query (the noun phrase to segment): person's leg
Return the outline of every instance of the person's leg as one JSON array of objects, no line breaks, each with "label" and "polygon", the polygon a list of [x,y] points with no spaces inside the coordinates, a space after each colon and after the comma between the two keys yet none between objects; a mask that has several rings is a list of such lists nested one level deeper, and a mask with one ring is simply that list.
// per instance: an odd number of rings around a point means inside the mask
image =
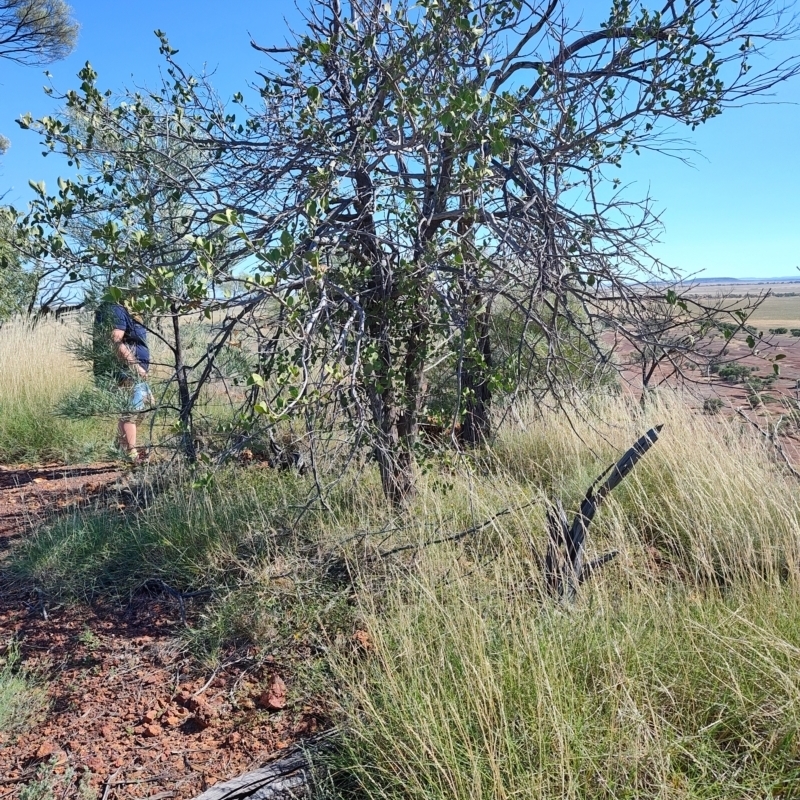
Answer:
[{"label": "person's leg", "polygon": [[136,457],[137,453],[136,447],[137,435],[137,426],[135,421],[128,417],[122,417],[118,423],[118,447],[130,456]]}]

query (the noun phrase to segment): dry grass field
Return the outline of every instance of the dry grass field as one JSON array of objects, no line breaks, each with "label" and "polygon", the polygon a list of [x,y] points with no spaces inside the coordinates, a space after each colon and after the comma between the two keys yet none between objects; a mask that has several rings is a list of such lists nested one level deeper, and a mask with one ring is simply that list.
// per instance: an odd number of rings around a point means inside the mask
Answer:
[{"label": "dry grass field", "polygon": [[689,291],[692,296],[709,300],[717,300],[721,298],[729,298],[734,306],[750,301],[751,302],[760,296],[769,294],[753,315],[750,324],[767,329],[777,327],[800,328],[800,282],[764,282],[757,283],[740,283],[706,284],[694,287]]}]

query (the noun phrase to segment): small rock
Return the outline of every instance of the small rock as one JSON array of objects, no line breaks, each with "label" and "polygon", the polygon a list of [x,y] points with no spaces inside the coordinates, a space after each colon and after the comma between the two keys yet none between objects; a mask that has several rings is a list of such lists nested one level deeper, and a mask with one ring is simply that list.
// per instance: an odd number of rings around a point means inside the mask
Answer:
[{"label": "small rock", "polygon": [[185,707],[190,711],[195,712],[202,708],[207,702],[200,697],[195,697],[189,696],[184,702]]},{"label": "small rock", "polygon": [[169,726],[172,727],[179,725],[180,719],[174,716],[168,716],[164,718],[164,722]]},{"label": "small rock", "polygon": [[217,715],[217,711],[212,707],[201,697],[191,697],[185,704],[187,709],[193,712],[192,720],[202,729],[207,728],[213,724]]},{"label": "small rock", "polygon": [[92,773],[98,775],[102,773],[106,769],[106,764],[101,758],[97,757],[89,757],[85,762],[87,769]]},{"label": "small rock", "polygon": [[287,703],[287,688],[285,683],[278,674],[274,674],[271,679],[268,689],[259,696],[258,701],[259,707],[271,711],[279,711],[285,708]]},{"label": "small rock", "polygon": [[226,743],[230,746],[235,746],[241,741],[242,737],[241,733],[235,732],[231,732],[227,738],[227,742]]},{"label": "small rock", "polygon": [[108,740],[114,738],[114,730],[112,726],[106,725],[101,728],[101,733],[104,738]]},{"label": "small rock", "polygon": [[44,741],[40,746],[36,752],[35,758],[42,759],[47,758],[56,752],[56,748],[54,744],[49,741]]},{"label": "small rock", "polygon": [[144,720],[151,723],[155,721],[158,716],[158,712],[154,710],[148,710],[143,716]]},{"label": "small rock", "polygon": [[367,631],[359,629],[355,631],[352,638],[355,644],[361,649],[368,652],[375,648],[369,633]]},{"label": "small rock", "polygon": [[159,724],[152,723],[151,724],[145,725],[143,735],[146,737],[159,737],[162,733],[162,728]]}]

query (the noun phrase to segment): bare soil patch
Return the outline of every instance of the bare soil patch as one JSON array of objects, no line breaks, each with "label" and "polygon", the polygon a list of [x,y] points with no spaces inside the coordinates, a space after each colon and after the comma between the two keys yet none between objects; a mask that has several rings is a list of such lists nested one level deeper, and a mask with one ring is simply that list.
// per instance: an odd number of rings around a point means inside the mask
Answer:
[{"label": "bare soil patch", "polygon": [[[656,372],[650,386],[684,387],[688,393],[687,400],[698,413],[702,413],[705,400],[717,398],[722,401],[721,414],[740,418],[743,425],[747,425],[740,412],[767,432],[780,423],[781,435],[777,438],[794,465],[800,466],[800,417],[791,415],[792,408],[800,411],[800,337],[776,334],[770,336],[752,352],[744,341],[731,341],[725,358],[754,369],[753,378],[763,378],[773,375],[773,364],[779,364],[779,373],[772,384],[758,393],[761,402],[753,407],[751,403],[752,389],[744,382],[735,383],[724,380],[717,375],[704,375],[692,370],[679,377],[669,365]],[[636,397],[640,397],[642,386],[640,366],[629,362],[634,350],[624,344],[616,353],[621,364],[624,390]]]},{"label": "bare soil patch", "polygon": [[[144,587],[123,607],[84,605],[51,606],[32,588],[15,584],[0,571],[0,651],[16,640],[25,666],[46,681],[50,705],[35,731],[19,738],[0,738],[0,800],[17,796],[22,786],[41,777],[43,768],[54,774],[60,798],[96,795],[103,798],[153,797],[192,798],[216,783],[261,766],[299,739],[325,726],[326,712],[322,704],[293,695],[290,668],[273,656],[257,659],[255,653],[238,653],[216,670],[200,665],[181,648],[177,634],[183,624],[176,599],[152,587]],[[127,474],[111,463],[72,467],[59,466],[0,468],[0,557],[44,520],[96,502],[124,504]]]}]

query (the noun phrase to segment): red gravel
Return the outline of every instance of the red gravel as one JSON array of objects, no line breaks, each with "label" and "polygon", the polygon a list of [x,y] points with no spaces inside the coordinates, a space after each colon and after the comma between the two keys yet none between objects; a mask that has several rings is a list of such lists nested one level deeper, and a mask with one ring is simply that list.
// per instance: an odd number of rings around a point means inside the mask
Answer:
[{"label": "red gravel", "polygon": [[[269,657],[260,663],[239,652],[237,661],[216,671],[200,665],[183,652],[177,636],[182,624],[176,602],[166,595],[142,593],[123,608],[100,608],[83,605],[49,607],[34,591],[15,585],[0,572],[0,655],[13,639],[19,645],[24,665],[46,680],[49,706],[36,729],[18,738],[0,735],[0,800],[18,796],[21,787],[35,779],[40,765],[49,764],[59,784],[56,797],[78,797],[89,786],[103,798],[154,797],[192,798],[211,785],[260,766],[302,736],[315,732],[325,719],[322,708],[293,696],[290,670]],[[113,464],[78,467],[0,468],[0,557],[46,517],[92,502],[114,503],[124,489],[127,477]]]}]

